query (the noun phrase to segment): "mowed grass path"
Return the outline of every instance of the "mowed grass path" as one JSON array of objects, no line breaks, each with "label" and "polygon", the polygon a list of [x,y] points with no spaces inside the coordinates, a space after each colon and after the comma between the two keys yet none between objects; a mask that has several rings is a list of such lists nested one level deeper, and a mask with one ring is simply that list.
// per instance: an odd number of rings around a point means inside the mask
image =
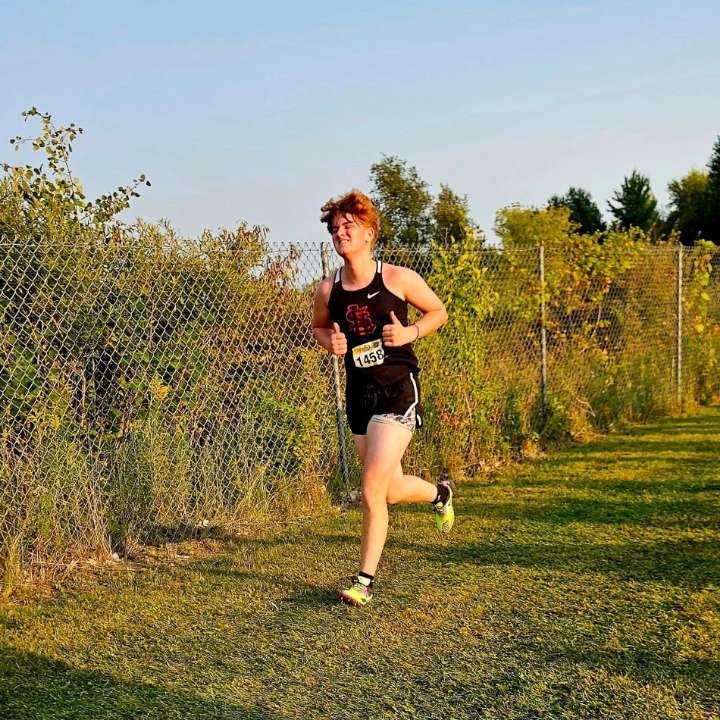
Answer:
[{"label": "mowed grass path", "polygon": [[692,417],[665,420],[519,466],[490,483],[467,481],[458,492],[456,529],[449,538],[435,536],[431,515],[422,507],[393,508],[390,537],[374,603],[362,610],[336,604],[336,590],[355,569],[360,518],[358,510],[339,512],[312,527],[304,527],[269,538],[234,542],[211,557],[172,566],[126,567],[122,562],[101,587],[76,584],[39,603],[1,606],[0,616],[0,719],[34,718],[240,718],[276,720],[288,718],[643,718],[720,718],[720,411],[713,409]]}]

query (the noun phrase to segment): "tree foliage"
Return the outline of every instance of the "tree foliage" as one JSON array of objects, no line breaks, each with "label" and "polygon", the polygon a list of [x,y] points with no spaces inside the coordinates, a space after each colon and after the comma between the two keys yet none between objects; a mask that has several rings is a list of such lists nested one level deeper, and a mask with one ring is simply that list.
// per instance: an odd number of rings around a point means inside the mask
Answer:
[{"label": "tree foliage", "polygon": [[433,238],[436,245],[445,248],[457,243],[463,244],[467,241],[478,246],[482,244],[482,238],[479,226],[470,216],[469,205],[467,196],[460,197],[447,185],[441,183],[441,189],[432,209],[432,220]]},{"label": "tree foliage", "polygon": [[567,193],[562,196],[553,195],[548,202],[548,206],[552,208],[566,207],[569,211],[571,221],[578,226],[579,232],[586,234],[591,234],[603,231],[606,227],[599,209],[588,190],[578,187],[570,187]]},{"label": "tree foliage", "polygon": [[712,241],[716,244],[720,245],[720,134],[714,145],[712,154],[707,166],[708,168],[708,182],[706,202],[706,230],[705,239]]},{"label": "tree foliage", "polygon": [[419,175],[415,167],[395,156],[384,156],[382,160],[372,165],[370,170],[371,196],[380,214],[380,244],[383,249],[392,253],[407,251],[424,253],[429,251],[433,243],[439,247],[447,247],[453,243],[469,241],[479,246],[484,242],[479,227],[470,216],[468,198],[455,193],[448,185],[442,184],[437,198],[433,198],[428,185]]},{"label": "tree foliage", "polygon": [[426,182],[420,178],[415,167],[409,166],[407,162],[395,156],[384,156],[382,160],[372,165],[370,171],[372,189],[371,196],[379,212],[380,218],[380,243],[389,248],[403,247],[417,249],[428,246],[431,234],[432,218],[432,198]]},{"label": "tree foliage", "polygon": [[698,170],[691,170],[687,175],[680,179],[671,181],[668,186],[670,197],[670,210],[666,223],[668,232],[674,230],[678,232],[682,243],[687,246],[692,245],[705,235],[707,214],[707,201],[709,182],[708,173]]},{"label": "tree foliage", "polygon": [[671,181],[668,186],[670,197],[670,210],[666,222],[666,232],[676,231],[684,245],[693,245],[701,240],[707,240],[720,245],[720,135],[715,142],[711,156],[707,164],[707,171],[694,169],[682,178]]},{"label": "tree foliage", "polygon": [[614,217],[619,228],[626,230],[632,227],[637,227],[648,233],[659,220],[659,215],[657,209],[657,200],[650,187],[650,180],[633,169],[632,175],[625,177],[620,189],[613,194],[613,199],[608,202],[608,208]]}]

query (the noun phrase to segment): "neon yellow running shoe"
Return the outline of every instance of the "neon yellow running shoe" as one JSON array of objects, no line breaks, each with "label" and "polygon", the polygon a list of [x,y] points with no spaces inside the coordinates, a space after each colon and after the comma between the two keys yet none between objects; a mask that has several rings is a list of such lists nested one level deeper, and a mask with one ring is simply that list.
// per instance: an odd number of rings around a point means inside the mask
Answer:
[{"label": "neon yellow running shoe", "polygon": [[453,527],[455,516],[452,499],[453,493],[451,482],[446,480],[438,483],[438,487],[443,486],[447,488],[448,492],[448,496],[445,502],[438,502],[433,505],[435,516],[435,522],[438,532],[445,534],[449,533]]},{"label": "neon yellow running shoe", "polygon": [[372,585],[368,586],[359,581],[359,577],[354,577],[353,582],[350,588],[343,590],[339,593],[340,600],[348,604],[356,606],[362,606],[367,604],[373,599],[373,589]]}]

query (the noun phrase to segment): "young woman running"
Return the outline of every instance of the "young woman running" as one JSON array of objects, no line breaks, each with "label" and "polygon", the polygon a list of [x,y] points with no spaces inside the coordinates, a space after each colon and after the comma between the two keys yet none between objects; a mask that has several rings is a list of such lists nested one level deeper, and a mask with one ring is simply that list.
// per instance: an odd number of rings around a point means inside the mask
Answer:
[{"label": "young woman running", "polygon": [[[319,284],[314,300],[313,331],[317,342],[333,354],[344,356],[346,372],[346,406],[348,422],[362,466],[361,492],[363,517],[359,572],[350,587],[340,592],[340,599],[353,605],[364,605],[373,598],[374,578],[386,539],[388,526],[388,504],[423,502],[432,503],[439,532],[449,532],[454,522],[451,487],[447,481],[435,486],[418,477],[402,473],[401,459],[416,428],[420,426],[418,364],[412,343],[436,330],[447,321],[445,306],[418,274],[412,270],[374,260],[372,251],[378,237],[378,215],[369,198],[355,189],[338,199],[331,200],[322,207],[321,220],[330,232],[336,252],[343,260],[343,267]],[[408,303],[424,314],[415,324],[407,325]]]}]

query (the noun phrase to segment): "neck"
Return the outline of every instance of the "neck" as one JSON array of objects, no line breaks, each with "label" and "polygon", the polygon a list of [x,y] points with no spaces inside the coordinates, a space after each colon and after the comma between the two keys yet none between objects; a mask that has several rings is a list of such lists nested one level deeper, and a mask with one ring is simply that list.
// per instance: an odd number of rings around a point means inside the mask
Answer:
[{"label": "neck", "polygon": [[347,257],[344,258],[344,276],[348,282],[352,284],[357,282],[361,282],[368,279],[370,275],[374,274],[376,265],[375,261],[370,254],[363,253],[361,256]]}]

